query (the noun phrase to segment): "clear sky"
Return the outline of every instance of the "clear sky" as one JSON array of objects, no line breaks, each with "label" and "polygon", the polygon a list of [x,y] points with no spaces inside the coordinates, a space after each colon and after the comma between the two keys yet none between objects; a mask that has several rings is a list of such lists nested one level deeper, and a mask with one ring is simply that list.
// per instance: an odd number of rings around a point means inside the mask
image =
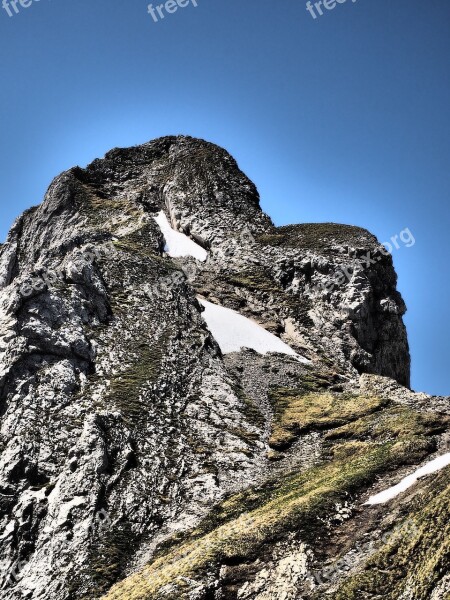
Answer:
[{"label": "clear sky", "polygon": [[27,207],[39,203],[52,177],[76,164],[83,166],[112,147],[135,145],[162,135],[182,133],[204,138],[226,147],[259,187],[263,207],[278,225],[297,222],[331,221],[367,227],[384,242],[408,227],[417,241],[410,249],[403,245],[393,253],[401,290],[409,309],[406,317],[412,354],[412,388],[437,394],[449,394],[449,326],[450,130],[450,0],[348,0],[314,19],[307,11],[305,0],[199,0],[155,23],[147,11],[146,0],[22,0],[31,5],[10,17],[0,8],[1,76],[0,107],[0,240],[4,239],[13,219]]}]

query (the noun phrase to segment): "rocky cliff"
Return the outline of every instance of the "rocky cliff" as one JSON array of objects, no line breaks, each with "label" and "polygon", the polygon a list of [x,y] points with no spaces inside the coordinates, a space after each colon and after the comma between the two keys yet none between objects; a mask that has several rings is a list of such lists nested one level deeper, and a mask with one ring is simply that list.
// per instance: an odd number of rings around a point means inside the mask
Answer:
[{"label": "rocky cliff", "polygon": [[[114,150],[84,169],[74,168],[54,179],[41,205],[29,209],[17,220],[0,252],[0,544],[2,567],[1,599],[238,599],[271,600],[388,598],[394,600],[441,600],[450,598],[448,517],[450,474],[448,468],[424,479],[384,505],[365,506],[369,496],[392,485],[427,461],[445,452],[450,421],[450,400],[409,391],[410,359],[402,316],[405,311],[391,257],[370,233],[357,227],[332,224],[304,224],[277,228],[261,210],[257,190],[226,151],[203,141],[181,136],[163,138],[135,148]],[[234,349],[227,347],[241,335],[244,341]]]}]

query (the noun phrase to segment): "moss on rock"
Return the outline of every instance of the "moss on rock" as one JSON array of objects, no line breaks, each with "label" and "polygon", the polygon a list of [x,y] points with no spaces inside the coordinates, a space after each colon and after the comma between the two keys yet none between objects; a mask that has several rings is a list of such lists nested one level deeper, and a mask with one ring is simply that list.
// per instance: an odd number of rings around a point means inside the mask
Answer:
[{"label": "moss on rock", "polygon": [[166,330],[161,336],[157,344],[151,345],[149,342],[138,345],[137,350],[137,356],[133,362],[122,372],[112,378],[109,391],[106,397],[105,402],[112,405],[118,410],[120,410],[125,420],[132,424],[135,420],[140,420],[146,412],[145,407],[141,401],[141,396],[145,388],[155,381],[160,371],[162,359],[164,355],[164,350],[169,338],[169,334]]},{"label": "moss on rock", "polygon": [[444,432],[450,426],[450,417],[432,412],[420,412],[407,406],[393,405],[382,411],[374,414],[366,415],[326,434],[326,439],[330,440],[342,438],[365,439],[391,440],[400,437],[410,437],[420,435],[431,435]]},{"label": "moss on rock", "polygon": [[322,430],[346,424],[379,409],[385,405],[386,401],[379,398],[329,392],[323,393],[312,392],[307,394],[302,390],[295,390],[283,388],[272,391],[271,398],[274,408],[274,419],[269,445],[277,449],[285,449],[302,433],[312,430]]},{"label": "moss on rock", "polygon": [[[429,600],[435,590],[441,583],[448,570],[450,559],[450,468],[448,467],[428,485],[426,491],[418,496],[412,504],[408,517],[400,530],[374,555],[368,560],[359,572],[351,576],[339,586],[337,591],[328,596],[332,600],[359,600],[363,598],[383,598],[387,600],[397,600],[401,598],[414,598],[414,600]],[[450,597],[449,590],[442,589],[443,596],[435,596],[446,600]],[[321,595],[314,600],[320,600]]]},{"label": "moss on rock", "polygon": [[311,536],[316,528],[321,527],[323,518],[333,504],[346,494],[355,492],[371,483],[377,475],[404,463],[412,455],[419,457],[427,453],[428,447],[424,440],[417,439],[377,445],[359,442],[339,444],[331,459],[302,473],[285,478],[282,483],[274,483],[239,494],[222,504],[214,522],[211,518],[194,531],[178,545],[157,558],[140,572],[115,585],[103,598],[107,600],[149,600],[157,598],[160,590],[169,585],[173,588],[174,598],[188,598],[188,593],[183,582],[187,579],[197,579],[217,570],[222,562],[249,560],[256,557],[263,547],[284,538],[289,532],[303,530]]},{"label": "moss on rock", "polygon": [[376,238],[365,229],[353,226],[331,223],[311,223],[307,224],[290,225],[279,227],[272,232],[258,236],[257,241],[262,244],[278,247],[291,248],[304,248],[319,251],[338,245],[345,246],[371,248],[378,244]]}]

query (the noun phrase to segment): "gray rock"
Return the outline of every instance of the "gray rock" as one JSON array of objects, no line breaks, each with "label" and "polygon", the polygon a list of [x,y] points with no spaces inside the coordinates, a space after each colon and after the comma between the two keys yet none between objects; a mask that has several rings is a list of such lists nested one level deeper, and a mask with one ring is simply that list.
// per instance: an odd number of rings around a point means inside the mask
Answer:
[{"label": "gray rock", "polygon": [[[8,600],[23,598],[62,600],[100,597],[116,582],[145,565],[165,539],[194,527],[222,498],[272,474],[315,464],[321,442],[314,433],[275,461],[268,459],[270,424],[274,413],[268,395],[272,386],[293,386],[312,369],[336,378],[329,383],[393,389],[408,403],[410,364],[407,338],[402,316],[406,309],[398,290],[391,257],[381,253],[378,241],[362,228],[330,224],[276,227],[260,208],[258,191],[226,151],[200,140],[182,136],[163,138],[134,148],[113,150],[84,169],[74,168],[54,179],[42,204],[23,213],[0,250],[0,548],[5,576],[0,598]],[[261,357],[250,350],[223,357],[201,316],[198,295],[251,317],[311,360],[311,368],[280,354]],[[304,577],[309,549],[295,541],[284,554],[280,545],[251,581],[242,584],[238,598],[294,598],[297,581]],[[153,218],[162,209],[173,226],[209,251],[205,264],[190,258],[171,259],[163,254],[164,240]],[[202,598],[213,583],[193,582],[191,598]],[[369,252],[378,262],[364,267],[362,258]],[[344,270],[349,275],[330,287],[330,280]],[[361,373],[379,375],[360,380]],[[271,579],[264,591],[263,577]]]}]

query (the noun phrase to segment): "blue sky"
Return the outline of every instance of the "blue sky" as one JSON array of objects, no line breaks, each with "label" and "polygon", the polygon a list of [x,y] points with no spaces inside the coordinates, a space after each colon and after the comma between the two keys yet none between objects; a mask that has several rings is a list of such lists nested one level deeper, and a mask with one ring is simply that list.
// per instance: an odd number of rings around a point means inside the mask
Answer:
[{"label": "blue sky", "polygon": [[446,0],[348,0],[314,20],[306,10],[305,0],[198,0],[198,8],[190,5],[156,23],[147,13],[146,0],[32,0],[31,6],[10,17],[0,8],[0,36],[2,47],[0,105],[0,239],[4,239],[13,219],[28,206],[39,203],[52,177],[76,164],[83,166],[112,147],[134,145],[162,135],[183,133],[208,139],[227,148],[260,189],[263,207],[278,225],[297,222],[331,221],[365,226],[385,242],[408,226],[417,241],[414,246],[393,252],[401,290],[409,309],[406,319],[412,354],[412,388],[438,394],[450,394],[448,297],[450,292],[448,239],[450,223],[450,3]]}]

